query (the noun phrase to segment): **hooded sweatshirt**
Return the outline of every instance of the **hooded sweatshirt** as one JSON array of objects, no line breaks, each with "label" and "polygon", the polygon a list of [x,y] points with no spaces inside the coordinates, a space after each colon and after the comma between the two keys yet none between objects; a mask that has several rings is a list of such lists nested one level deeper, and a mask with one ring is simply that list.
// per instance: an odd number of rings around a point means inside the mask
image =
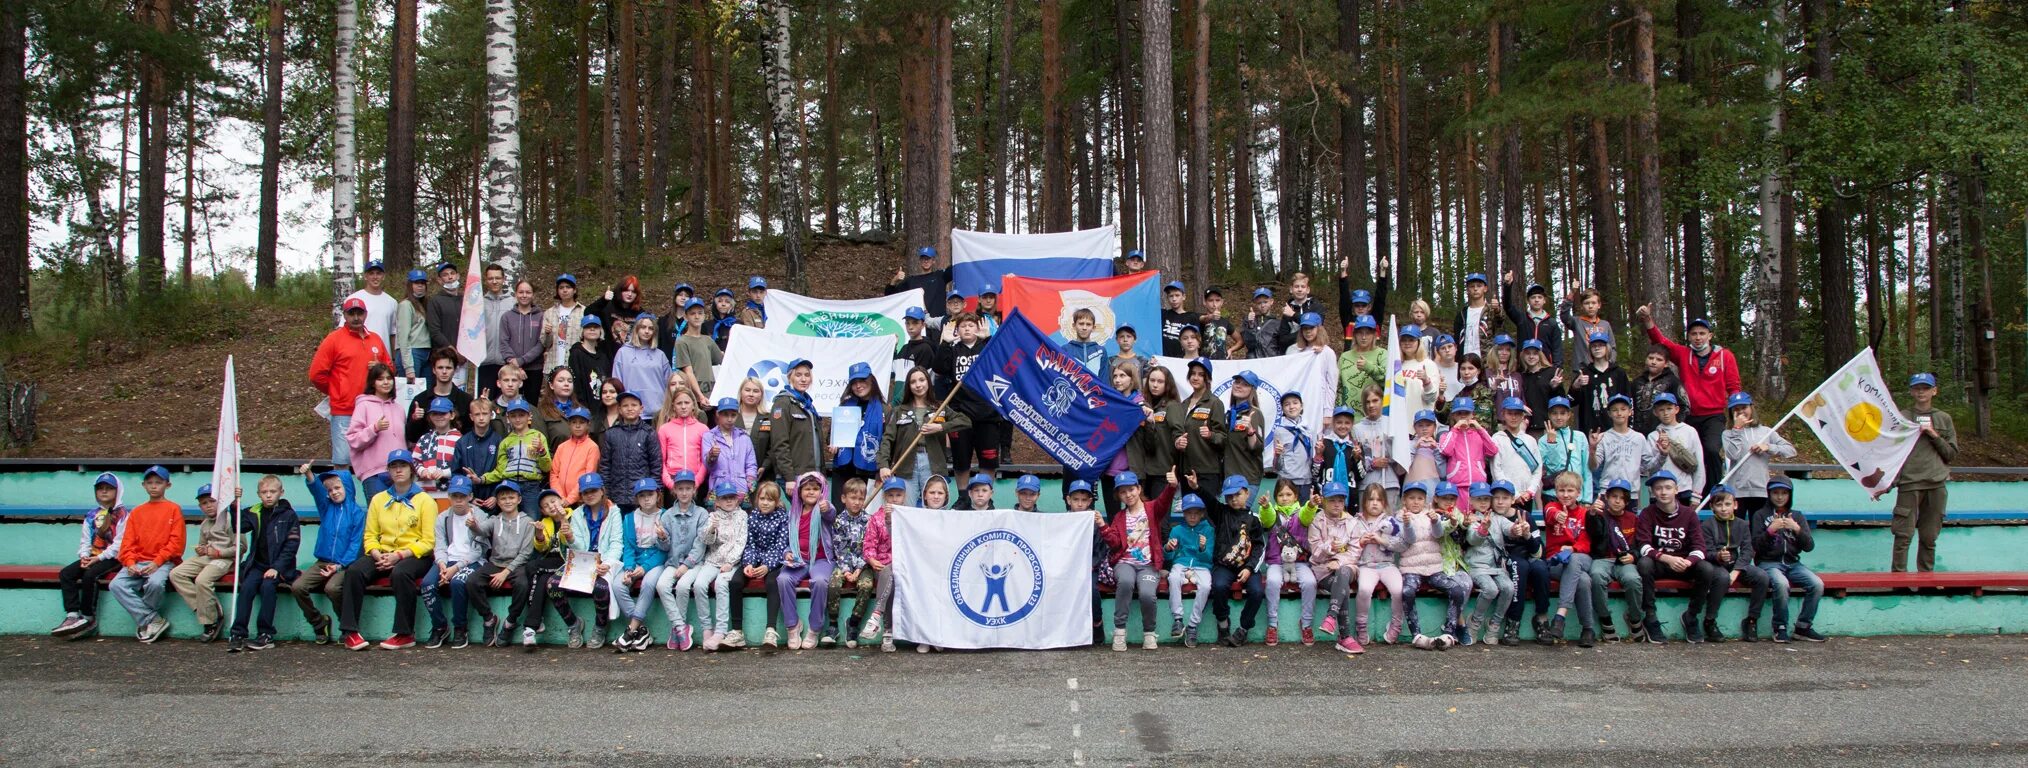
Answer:
[{"label": "hooded sweatshirt", "polygon": [[[1171,569],[1209,569],[1212,564],[1212,554],[1217,548],[1216,533],[1208,517],[1202,517],[1194,524],[1188,522],[1187,518],[1170,525],[1166,539],[1165,550]],[[1168,550],[1166,544],[1175,544],[1174,550]]]},{"label": "hooded sweatshirt", "polygon": [[1394,565],[1396,554],[1404,548],[1404,534],[1400,519],[1392,515],[1383,515],[1370,518],[1364,515],[1348,515],[1350,540],[1356,540],[1369,533],[1377,535],[1379,540],[1355,548],[1356,564],[1362,568],[1374,568]]},{"label": "hooded sweatshirt", "polygon": [[[1766,498],[1770,458],[1789,458],[1797,455],[1794,446],[1769,427],[1756,424],[1742,429],[1727,429],[1722,433],[1721,444],[1728,471],[1732,472],[1729,483],[1741,498]],[[1770,449],[1765,453],[1754,453],[1750,448],[1764,442]]]},{"label": "hooded sweatshirt", "polygon": [[1460,488],[1465,488],[1475,483],[1488,482],[1487,462],[1498,455],[1498,449],[1491,435],[1482,428],[1462,429],[1454,428],[1443,434],[1438,440],[1438,449],[1447,462],[1447,471],[1445,479]]},{"label": "hooded sweatshirt", "polygon": [[1308,521],[1314,520],[1318,508],[1307,504],[1285,506],[1262,504],[1259,510],[1259,521],[1265,528],[1259,549],[1261,561],[1267,565],[1301,565],[1309,559]]},{"label": "hooded sweatshirt", "polygon": [[[400,406],[392,399],[361,393],[355,397],[351,410],[352,416],[345,438],[351,449],[351,466],[359,475],[370,478],[385,471],[387,458],[391,452],[406,448],[405,416]],[[382,419],[386,422],[386,429],[375,429]]]},{"label": "hooded sweatshirt", "polygon": [[[1756,513],[1750,527],[1753,542],[1754,562],[1763,562],[1793,564],[1800,562],[1800,555],[1814,549],[1813,524],[1800,512],[1770,506]],[[1799,524],[1800,529],[1794,532],[1786,531],[1776,532],[1769,530],[1774,521],[1783,518],[1791,518]]]},{"label": "hooded sweatshirt", "polygon": [[[788,504],[791,515],[788,530],[788,550],[799,564],[806,565],[822,560],[834,560],[837,550],[831,536],[830,522],[839,513],[829,502],[829,482],[820,472],[805,472],[789,487]],[[815,481],[819,488],[819,498],[815,507],[807,508],[803,506],[800,489],[806,482]]]},{"label": "hooded sweatshirt", "polygon": [[112,482],[117,495],[111,508],[97,506],[82,519],[78,560],[119,560],[120,546],[126,521],[130,510],[123,504],[124,484],[116,475]]},{"label": "hooded sweatshirt", "polygon": [[[305,482],[318,511],[319,534],[313,553],[319,563],[330,563],[344,568],[361,555],[364,526],[368,511],[357,502],[357,483],[350,472],[338,470],[305,477]],[[337,502],[331,502],[323,486],[324,478],[337,477],[343,486],[342,499]]]},{"label": "hooded sweatshirt", "polygon": [[655,431],[662,459],[659,478],[664,487],[673,487],[676,473],[687,470],[700,480],[706,476],[706,449],[704,443],[709,428],[693,417],[670,417]]},{"label": "hooded sweatshirt", "polygon": [[652,419],[663,406],[670,370],[670,362],[667,356],[653,345],[639,346],[630,337],[614,356],[612,366],[612,377],[621,382],[626,391],[638,394],[644,419]]},{"label": "hooded sweatshirt", "polygon": [[1715,562],[1719,552],[1730,552],[1732,557],[1731,563],[1722,566],[1736,569],[1739,565],[1753,563],[1755,552],[1750,522],[1736,515],[1728,520],[1721,520],[1715,516],[1701,522],[1703,539],[1710,548],[1710,555]]},{"label": "hooded sweatshirt", "polygon": [[1490,513],[1484,521],[1474,521],[1467,517],[1465,563],[1469,574],[1475,576],[1488,576],[1504,572],[1505,553],[1507,537],[1515,521]]},{"label": "hooded sweatshirt", "polygon": [[[733,483],[741,495],[746,495],[751,489],[757,474],[758,467],[753,444],[744,430],[734,425],[729,434],[723,429],[711,429],[704,435],[702,447],[707,460],[705,473],[701,477],[700,484],[716,485],[721,480]],[[714,448],[719,452],[716,459],[708,458]]]},{"label": "hooded sweatshirt", "polygon": [[747,541],[747,514],[745,510],[735,507],[728,511],[714,506],[707,519],[699,530],[696,547],[704,552],[702,562],[716,568],[723,574],[740,565]]},{"label": "hooded sweatshirt", "polygon": [[513,509],[499,514],[483,516],[479,523],[478,539],[487,552],[487,563],[511,571],[518,569],[525,565],[535,554],[534,539],[539,523]]},{"label": "hooded sweatshirt", "polygon": [[[1350,529],[1355,516],[1348,513],[1341,517],[1335,517],[1325,512],[1316,515],[1307,532],[1307,538],[1311,547],[1310,561],[1322,578],[1342,568],[1357,568],[1358,549],[1350,546],[1357,537]],[[1335,550],[1340,543],[1348,547],[1343,553]]]}]

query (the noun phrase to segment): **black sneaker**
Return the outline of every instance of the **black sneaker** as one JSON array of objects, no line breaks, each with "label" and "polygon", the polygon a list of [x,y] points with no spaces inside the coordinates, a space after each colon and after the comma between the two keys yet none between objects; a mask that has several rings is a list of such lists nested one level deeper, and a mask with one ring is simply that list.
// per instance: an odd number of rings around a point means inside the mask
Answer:
[{"label": "black sneaker", "polygon": [[1520,643],[1518,631],[1519,623],[1515,620],[1502,620],[1498,644],[1502,646],[1516,646]]},{"label": "black sneaker", "polygon": [[502,624],[498,618],[486,618],[483,624],[483,646],[488,647],[498,647],[500,644]]},{"label": "black sneaker", "polygon": [[1788,629],[1782,625],[1778,624],[1774,626],[1772,636],[1773,642],[1780,644],[1785,644],[1790,642],[1790,635]]},{"label": "black sneaker", "polygon": [[1172,622],[1172,627],[1169,634],[1172,641],[1181,641],[1185,635],[1184,627],[1181,616],[1177,616]]},{"label": "black sneaker", "polygon": [[264,633],[257,636],[247,643],[246,650],[253,651],[265,650],[273,648],[273,637]]},{"label": "black sneaker", "polygon": [[1184,648],[1193,648],[1197,647],[1199,634],[1197,626],[1190,626],[1185,629],[1182,636]]},{"label": "black sneaker", "polygon": [[1810,624],[1804,624],[1800,623],[1795,626],[1792,636],[1811,642],[1825,642],[1827,638],[1814,630]]},{"label": "black sneaker", "polygon": [[81,624],[65,637],[69,640],[77,640],[91,637],[96,634],[99,626],[95,616],[86,616]]},{"label": "black sneaker", "polygon": [[1755,620],[1750,618],[1743,619],[1740,625],[1740,641],[1748,643],[1758,642],[1757,623]]},{"label": "black sneaker", "polygon": [[[1614,621],[1610,613],[1600,616],[1601,632],[1599,637],[1603,642],[1610,643],[1617,642],[1618,638]],[[1634,629],[1630,628],[1630,635]]]},{"label": "black sneaker", "polygon": [[1557,615],[1547,623],[1546,627],[1538,626],[1537,643],[1546,646],[1553,646],[1564,640],[1566,624],[1564,615]]},{"label": "black sneaker", "polygon": [[1680,617],[1686,637],[1686,642],[1695,644],[1705,642],[1705,634],[1696,614],[1686,611]]},{"label": "black sneaker", "polygon": [[443,647],[450,635],[450,629],[448,625],[439,625],[432,627],[430,634],[424,644],[426,648],[437,649]]},{"label": "black sneaker", "polygon": [[1591,648],[1595,647],[1597,640],[1596,634],[1588,626],[1582,630],[1578,643],[1579,647],[1584,648]]},{"label": "black sneaker", "polygon": [[1642,634],[1647,643],[1658,645],[1663,645],[1668,643],[1663,627],[1657,619],[1649,618],[1644,621]]},{"label": "black sneaker", "polygon": [[1704,640],[1710,643],[1722,643],[1727,641],[1728,637],[1723,635],[1715,618],[1706,618],[1702,625]]},{"label": "black sneaker", "polygon": [[214,623],[202,625],[199,635],[194,639],[201,643],[209,643],[217,640],[221,633],[222,627],[222,623]]},{"label": "black sneaker", "polygon": [[450,641],[450,647],[456,649],[461,649],[469,646],[469,639],[468,632],[462,628],[457,628],[452,630]]},{"label": "black sneaker", "polygon": [[319,618],[321,619],[312,623],[313,641],[318,645],[329,645],[334,641],[333,628],[329,618]]},{"label": "black sneaker", "polygon": [[1249,634],[1248,630],[1242,628],[1231,632],[1225,635],[1222,639],[1223,644],[1231,648],[1239,648],[1246,644]]},{"label": "black sneaker", "polygon": [[238,636],[233,636],[228,639],[227,653],[238,653],[245,649],[245,639]]}]

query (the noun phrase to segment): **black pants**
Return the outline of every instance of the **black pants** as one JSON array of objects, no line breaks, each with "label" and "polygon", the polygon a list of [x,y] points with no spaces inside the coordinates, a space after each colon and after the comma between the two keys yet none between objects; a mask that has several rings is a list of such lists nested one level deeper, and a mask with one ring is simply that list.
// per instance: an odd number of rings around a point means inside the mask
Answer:
[{"label": "black pants", "polygon": [[1536,558],[1529,558],[1524,560],[1510,559],[1508,563],[1509,574],[1515,586],[1515,599],[1511,602],[1506,615],[1507,620],[1518,623],[1522,619],[1525,608],[1524,597],[1533,602],[1537,616],[1547,615],[1550,592],[1548,586],[1550,569],[1546,561]]},{"label": "black pants", "polygon": [[94,560],[87,566],[81,566],[76,560],[68,564],[58,572],[65,614],[76,613],[85,617],[95,617],[100,583],[106,575],[118,571],[123,564],[117,559]]},{"label": "black pants", "polygon": [[1770,592],[1770,579],[1768,573],[1757,565],[1738,561],[1729,568],[1720,567],[1718,584],[1711,592],[1709,616],[1716,618],[1722,601],[1730,590],[1732,572],[1738,572],[1738,583],[1748,588],[1748,605],[1746,618],[1757,623]]},{"label": "black pants", "polygon": [[745,565],[736,565],[732,570],[728,586],[729,596],[728,617],[730,630],[743,631],[743,605],[747,588],[751,582],[757,581],[763,585],[766,609],[764,626],[773,626],[777,624],[780,613],[780,598],[774,584],[777,568],[771,568],[759,579],[748,579],[744,572]]},{"label": "black pants", "polygon": [[[533,627],[541,622],[542,604],[529,600],[528,584],[532,581],[530,564],[525,564],[520,567],[511,570],[501,589],[511,596],[508,617],[510,622],[518,619],[523,627]],[[489,601],[493,591],[490,581],[495,576],[507,568],[487,563],[465,581],[469,605],[477,611],[482,618],[490,622],[496,616]]]},{"label": "black pants", "polygon": [[952,486],[960,488],[967,482],[976,458],[979,469],[990,474],[996,471],[1000,465],[1003,435],[1008,426],[1003,420],[997,418],[977,419],[966,429],[950,433],[951,460],[954,474],[952,478]]},{"label": "black pants", "polygon": [[1724,468],[1722,450],[1722,436],[1726,426],[1724,413],[1704,416],[1690,416],[1684,421],[1698,432],[1702,449],[1701,464],[1705,478],[1704,488],[1697,489],[1700,496],[1707,495],[1710,488],[1716,485],[1724,474]]},{"label": "black pants", "polygon": [[545,617],[546,606],[548,602],[548,581],[562,566],[562,558],[555,554],[543,554],[535,557],[528,563],[529,577],[522,591],[525,593],[522,598],[529,607],[523,618],[523,626],[542,629],[546,623]]},{"label": "black pants", "polygon": [[359,616],[362,609],[364,594],[369,584],[383,573],[387,573],[395,600],[395,615],[392,631],[393,635],[412,635],[420,590],[419,581],[435,563],[428,557],[408,557],[395,564],[389,573],[379,570],[371,556],[361,554],[344,572],[343,601],[340,611],[340,631],[348,633],[359,633]]},{"label": "black pants", "polygon": [[[1237,569],[1226,565],[1215,565],[1212,571],[1211,593],[1210,600],[1214,618],[1221,625],[1226,625],[1230,620],[1231,602],[1230,591],[1238,576]],[[1263,579],[1259,572],[1249,574],[1244,586],[1244,597],[1239,624],[1242,630],[1250,631],[1255,626],[1255,618],[1263,602]]]},{"label": "black pants", "polygon": [[1652,557],[1642,557],[1635,563],[1643,581],[1643,608],[1646,615],[1655,619],[1656,583],[1658,578],[1671,578],[1689,581],[1691,586],[1686,595],[1688,605],[1687,612],[1690,621],[1696,621],[1708,603],[1715,613],[1718,599],[1722,598],[1728,585],[1728,576],[1721,568],[1707,561],[1695,561],[1690,568],[1680,572],[1673,571]]},{"label": "black pants", "polygon": [[503,364],[481,364],[477,370],[477,379],[473,387],[470,391],[474,397],[497,397],[498,393],[497,381],[498,373],[503,368]]}]

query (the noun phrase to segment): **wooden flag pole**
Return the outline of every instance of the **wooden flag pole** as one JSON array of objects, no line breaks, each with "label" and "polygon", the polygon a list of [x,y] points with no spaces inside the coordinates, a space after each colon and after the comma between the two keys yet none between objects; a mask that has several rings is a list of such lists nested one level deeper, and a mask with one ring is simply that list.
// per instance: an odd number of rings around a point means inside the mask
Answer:
[{"label": "wooden flag pole", "polygon": [[[957,392],[963,387],[962,380],[954,384],[950,391],[945,397],[932,414],[940,413],[945,410]],[[919,427],[917,434],[897,456],[896,460],[897,464],[904,457],[909,456],[920,441],[924,434]],[[885,468],[891,473],[894,466]]]}]

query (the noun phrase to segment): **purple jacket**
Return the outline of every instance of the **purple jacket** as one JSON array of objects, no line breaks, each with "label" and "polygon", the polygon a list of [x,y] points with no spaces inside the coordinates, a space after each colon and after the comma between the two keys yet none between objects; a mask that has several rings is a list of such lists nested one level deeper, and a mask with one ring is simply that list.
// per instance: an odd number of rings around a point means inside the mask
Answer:
[{"label": "purple jacket", "polygon": [[[1298,515],[1289,513],[1263,536],[1264,565],[1299,565],[1307,562],[1309,555],[1309,545],[1307,527],[1302,524]],[[1296,550],[1296,559],[1285,563],[1282,557],[1282,547],[1292,543]]]},{"label": "purple jacket", "polygon": [[734,483],[742,495],[748,494],[757,471],[755,452],[751,440],[743,429],[735,427],[730,438],[722,430],[715,428],[708,431],[703,442],[704,453],[708,458],[715,447],[719,452],[716,460],[706,459],[706,475],[702,487],[708,488],[722,479]]}]

